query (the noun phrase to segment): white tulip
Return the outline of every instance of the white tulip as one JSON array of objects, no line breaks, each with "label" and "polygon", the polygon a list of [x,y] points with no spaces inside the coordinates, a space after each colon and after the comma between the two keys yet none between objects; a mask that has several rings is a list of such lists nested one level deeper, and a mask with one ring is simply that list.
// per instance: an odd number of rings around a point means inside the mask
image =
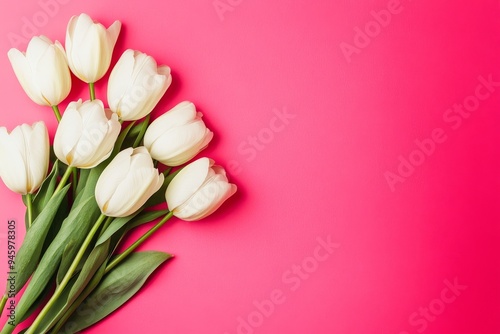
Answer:
[{"label": "white tulip", "polygon": [[196,111],[194,104],[187,101],[180,103],[172,109],[159,117],[149,126],[145,134],[144,140],[144,144],[150,152],[153,158],[168,166],[178,166],[188,161],[206,147],[213,138],[213,134],[206,126],[202,119],[202,114]]},{"label": "white tulip", "polygon": [[98,180],[95,191],[96,200],[103,214],[113,217],[123,217],[131,215],[139,209],[153,194],[159,190],[163,183],[164,179],[163,174],[159,174],[158,169],[154,168],[153,161],[147,150],[143,147],[139,147],[135,149],[129,148],[122,151],[116,156],[104,170]]},{"label": "white tulip", "polygon": [[32,194],[38,189],[47,175],[48,170],[50,146],[47,128],[43,122],[36,122],[32,126],[25,124],[17,127],[9,134],[4,126],[0,128],[0,175],[3,181],[10,190],[23,195]]},{"label": "white tulip", "polygon": [[69,67],[74,74],[81,80],[87,83],[93,83],[102,78],[109,68],[114,47],[121,29],[121,21],[115,21],[107,30],[101,23],[96,23],[86,14],[81,14],[71,18],[68,24],[65,44]]},{"label": "white tulip", "polygon": [[130,121],[142,118],[149,114],[157,104],[172,82],[172,78],[169,67],[164,65],[158,66],[156,62],[152,57],[140,52],[129,49],[125,51],[113,69],[110,76],[108,86],[108,102],[111,110],[117,113],[121,120]]},{"label": "white tulip", "polygon": [[107,116],[103,104],[100,100],[82,102],[81,98],[78,102],[71,102],[66,109],[58,126],[54,140],[54,151],[58,159],[70,166],[84,169],[93,168],[110,156],[117,138],[121,130],[121,126],[116,115],[110,111]]},{"label": "white tulip", "polygon": [[214,166],[214,161],[207,158],[200,158],[183,168],[173,179],[167,188],[165,196],[169,210],[177,217],[183,220],[190,221],[199,220],[211,214],[219,208],[225,201],[235,193],[237,189],[236,185],[229,183],[224,169],[219,166]]},{"label": "white tulip", "polygon": [[54,43],[45,36],[36,36],[31,39],[25,53],[15,49],[10,49],[8,53],[8,57],[15,73],[21,85],[29,97],[37,104],[47,106],[56,106],[67,97],[71,89],[71,78],[64,50],[61,44],[57,41]]}]

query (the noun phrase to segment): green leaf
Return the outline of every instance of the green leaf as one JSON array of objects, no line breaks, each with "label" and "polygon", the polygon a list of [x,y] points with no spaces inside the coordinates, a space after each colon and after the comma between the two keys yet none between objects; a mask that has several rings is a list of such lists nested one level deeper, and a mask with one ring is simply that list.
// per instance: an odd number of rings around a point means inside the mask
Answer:
[{"label": "green leaf", "polygon": [[32,226],[27,232],[24,240],[15,258],[15,268],[17,273],[15,283],[15,291],[16,295],[20,291],[31,275],[35,270],[41,256],[41,253],[44,242],[60,206],[64,199],[69,188],[69,184],[51,198],[45,208],[35,220]]},{"label": "green leaf", "polygon": [[71,254],[75,253],[75,249],[77,253],[78,249],[76,247],[76,241],[74,240],[69,240],[65,246],[63,251],[62,254],[58,272],[56,276],[56,284],[59,285],[65,275],[61,272],[61,268],[69,268],[71,265],[72,261]]},{"label": "green leaf", "polygon": [[[89,215],[89,219],[84,221],[84,228],[77,227],[75,228],[79,228],[71,234],[67,234],[70,241],[75,243],[75,247],[70,249],[63,253],[61,263],[58,271],[57,278],[57,284],[59,284],[62,280],[72,263],[75,257],[78,252],[81,245],[85,239],[88,233],[94,224],[97,220],[101,212],[95,201],[95,199],[92,195],[89,205],[85,205],[80,214]],[[84,256],[85,259],[91,251],[90,248]]]},{"label": "green leaf", "polygon": [[106,275],[97,287],[79,307],[67,323],[67,327],[71,325],[71,329],[66,329],[60,332],[66,334],[75,333],[96,323],[120,307],[134,295],[143,285],[147,279],[155,269],[168,259],[172,257],[170,254],[159,252],[140,252],[138,253],[133,253]]},{"label": "green leaf", "polygon": [[141,225],[155,220],[168,214],[169,210],[159,210],[157,211],[149,211],[143,212],[134,219],[126,226],[127,230],[130,230]]},{"label": "green leaf", "polygon": [[139,213],[135,213],[135,214],[125,217],[123,217],[115,218],[108,227],[97,240],[96,245],[99,245],[109,239],[110,237],[124,226],[138,214]]},{"label": "green leaf", "polygon": [[[69,204],[68,193],[59,207],[58,211],[52,223],[45,239],[44,245],[42,249],[42,256],[46,250],[50,245],[59,231],[61,227],[63,222],[69,214]],[[69,189],[68,192],[69,194]]]},{"label": "green leaf", "polygon": [[[108,241],[93,249],[90,255],[84,265],[79,275],[74,276],[54,305],[43,319],[37,330],[43,333],[48,332],[59,320],[80,295],[92,279],[96,276],[99,280],[103,276],[108,257],[109,245],[109,239]],[[102,271],[98,273],[99,269]]]},{"label": "green leaf", "polygon": [[101,266],[109,257],[109,252],[110,240],[108,239],[107,241],[95,247],[90,254],[81,271],[75,284],[72,288],[69,294],[68,299],[68,303],[72,303],[81,292],[87,285],[97,271]]},{"label": "green leaf", "polygon": [[78,206],[82,201],[86,201],[90,197],[94,196],[95,191],[95,187],[100,176],[105,167],[109,164],[110,160],[108,159],[97,166],[91,169],[88,176],[86,177],[84,182],[80,182],[78,183],[83,184],[84,188],[80,188],[77,196],[74,201],[73,206],[74,207]]},{"label": "green leaf", "polygon": [[141,225],[155,220],[165,215],[170,211],[166,210],[148,211],[137,213],[133,215],[126,217],[115,218],[109,226],[99,238],[96,243],[96,246],[104,242],[113,236],[119,231],[124,232]]},{"label": "green leaf", "polygon": [[142,142],[146,131],[149,125],[151,115],[149,113],[141,123],[139,127],[140,127],[140,130],[133,144],[134,149],[135,148],[139,146]]},{"label": "green leaf", "polygon": [[37,328],[37,333],[47,333],[57,320],[63,312],[66,306],[66,300],[68,299],[68,295],[71,289],[74,285],[77,280],[77,276],[73,276],[66,287],[63,291],[61,295],[57,298],[52,306],[49,310],[46,316],[44,316],[41,322]]},{"label": "green leaf", "polygon": [[66,322],[69,318],[87,297],[96,287],[100,282],[105,273],[106,268],[107,264],[107,259],[99,268],[92,278],[88,284],[83,290],[75,301],[70,304],[66,303],[66,304],[63,310],[59,310],[57,318],[59,318],[56,323],[58,327],[57,329],[52,329],[56,319],[52,320],[50,326],[47,328],[53,330],[52,333],[56,334],[60,333],[61,328],[65,327],[64,331],[71,331],[74,324],[71,323],[67,324]]},{"label": "green leaf", "polygon": [[115,146],[110,158],[112,158],[118,154],[122,149],[123,144],[126,138],[126,137],[132,128],[134,127],[135,121],[133,121],[124,129],[122,131],[118,137],[115,143]]},{"label": "green leaf", "polygon": [[43,304],[47,303],[47,299],[52,291],[51,289],[46,289],[31,306],[30,308],[23,318],[18,318],[16,313],[16,319],[19,323],[24,321]]},{"label": "green leaf", "polygon": [[75,198],[80,194],[85,187],[89,176],[91,171],[91,169],[80,169],[79,171],[79,175],[77,187],[76,192],[76,196]]},{"label": "green leaf", "polygon": [[[36,194],[33,198],[32,209],[32,218],[34,221],[41,212],[48,203],[54,192],[57,185],[57,181],[59,168],[59,161],[55,160],[51,171],[49,175],[45,179]],[[28,213],[26,212],[25,222],[29,221],[28,220]],[[23,201],[26,206],[26,196],[23,196]]]},{"label": "green leaf", "polygon": [[16,309],[16,318],[23,318],[30,307],[37,299],[44,290],[48,288],[48,285],[59,266],[63,254],[68,244],[74,243],[76,253],[100,214],[95,198],[93,196],[81,201],[79,205],[72,209],[70,213],[63,223],[59,232],[43,256],[19,302]]},{"label": "green leaf", "polygon": [[142,140],[145,132],[150,123],[150,117],[146,117],[141,123],[133,125],[125,138],[123,142],[122,147],[137,147],[138,145]]}]

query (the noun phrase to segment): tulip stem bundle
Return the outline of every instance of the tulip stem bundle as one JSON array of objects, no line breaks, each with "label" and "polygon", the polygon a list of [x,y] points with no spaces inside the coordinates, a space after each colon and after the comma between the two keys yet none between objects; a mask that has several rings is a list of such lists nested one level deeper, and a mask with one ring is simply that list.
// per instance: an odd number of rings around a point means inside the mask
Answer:
[{"label": "tulip stem bundle", "polygon": [[[100,321],[120,307],[137,293],[151,274],[173,255],[158,251],[136,251],[140,246],[174,216],[185,221],[196,221],[209,216],[236,192],[236,186],[228,181],[224,169],[205,157],[189,162],[210,143],[213,137],[193,103],[183,101],[151,122],[151,113],[170,86],[172,79],[169,66],[158,65],[152,57],[131,49],[125,51],[111,71],[107,87],[108,109],[96,96],[94,83],[103,77],[111,65],[112,54],[122,25],[117,20],[107,29],[84,13],[71,18],[67,29],[65,47],[44,36],[33,36],[25,53],[12,48],[7,54],[21,86],[35,103],[52,108],[58,124],[51,147],[47,126],[42,122],[19,125],[10,134],[5,127],[0,127],[0,176],[8,188],[21,195],[26,206],[26,236],[16,255],[9,259],[10,270],[17,272],[14,283],[10,283],[0,301],[0,314],[10,298],[20,294],[14,315],[10,314],[0,334],[10,334],[40,306],[40,312],[26,330],[26,334],[74,334]],[[90,100],[70,101],[62,114],[58,106],[71,92],[71,73],[87,84],[90,92]],[[115,253],[127,234],[132,228],[158,220],[155,224],[121,253]],[[51,148],[56,157],[49,168]],[[161,164],[165,169],[163,173],[157,168]],[[159,204],[167,207],[158,209]]]},{"label": "tulip stem bundle", "polygon": [[25,334],[35,334],[37,328],[40,323],[50,310],[53,305],[57,300],[60,296],[69,282],[76,270],[84,254],[91,242],[94,236],[99,229],[102,222],[106,219],[105,215],[101,214],[81,246],[76,256],[71,265],[60,284],[57,287],[55,291],[50,299],[29,328]]}]

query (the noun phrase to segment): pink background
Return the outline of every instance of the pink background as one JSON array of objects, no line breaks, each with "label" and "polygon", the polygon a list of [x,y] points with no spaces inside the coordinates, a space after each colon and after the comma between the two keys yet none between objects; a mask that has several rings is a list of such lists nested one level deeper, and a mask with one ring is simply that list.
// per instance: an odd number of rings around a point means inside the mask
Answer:
[{"label": "pink background", "polygon": [[[53,134],[56,124],[50,109],[35,106],[23,92],[10,67],[5,53],[14,45],[8,36],[23,36],[23,22],[37,23],[36,31],[24,31],[25,35],[43,34],[63,42],[66,24],[72,15],[85,12],[107,26],[118,18],[124,25],[113,61],[127,48],[139,49],[172,68],[174,82],[154,114],[158,115],[186,98],[195,103],[217,136],[205,154],[230,169],[230,177],[239,187],[239,193],[210,218],[198,223],[172,222],[141,248],[173,252],[177,257],[159,270],[135,299],[86,333],[185,333],[192,334],[277,333],[406,334],[411,333],[500,334],[499,243],[500,87],[482,87],[480,76],[500,82],[500,1],[402,1],[399,7],[389,0],[353,1],[292,1],[220,0],[230,9],[218,15],[212,0],[158,1],[24,1],[13,4],[3,0],[0,14],[1,124],[11,129],[17,124],[45,120]],[[19,197],[0,186],[0,219],[5,233],[7,219],[17,219],[20,243],[24,208]],[[400,157],[420,163],[391,188],[386,180],[386,172],[397,173]],[[427,157],[418,152],[417,140],[428,143],[434,129],[442,129],[446,140],[436,144]],[[451,118],[448,109],[465,102],[473,110],[468,118]],[[373,23],[373,13],[389,8],[395,12],[382,26]],[[319,248],[318,238],[326,240],[329,236],[336,245],[332,255]],[[1,278],[6,276],[5,234],[0,248]],[[87,98],[87,90],[78,83],[70,99]],[[282,294],[264,313],[255,305]],[[274,120],[277,111],[295,116],[284,122]],[[341,49],[350,43],[357,51],[346,58]],[[106,82],[100,81],[96,95],[104,99]],[[358,29],[368,28],[371,37],[356,37]],[[477,86],[480,93],[489,95],[474,105]],[[455,283],[460,287],[454,292],[446,286]],[[255,135],[258,149],[252,148]],[[47,9],[43,4],[58,4]],[[26,42],[17,46],[24,51]]]}]

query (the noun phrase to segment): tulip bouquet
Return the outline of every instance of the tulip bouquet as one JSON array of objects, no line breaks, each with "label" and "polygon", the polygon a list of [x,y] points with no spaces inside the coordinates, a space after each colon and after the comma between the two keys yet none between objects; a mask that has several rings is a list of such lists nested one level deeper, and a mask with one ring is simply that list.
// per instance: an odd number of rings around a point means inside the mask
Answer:
[{"label": "tulip bouquet", "polygon": [[[173,255],[157,251],[135,252],[136,248],[173,216],[186,221],[199,220],[211,214],[236,191],[236,186],[228,182],[224,169],[206,157],[187,163],[209,144],[213,135],[202,120],[202,116],[191,102],[182,102],[151,122],[150,114],[171,84],[172,79],[169,66],[159,66],[152,57],[134,50],[126,50],[110,72],[107,90],[108,108],[96,97],[94,83],[103,77],[110,67],[113,50],[121,28],[118,20],[107,29],[84,14],[70,18],[64,46],[43,36],[32,38],[25,53],[12,48],[8,54],[16,76],[28,96],[39,105],[51,107],[59,123],[51,147],[46,126],[43,122],[19,125],[9,133],[5,127],[0,128],[0,176],[7,187],[22,196],[26,209],[26,234],[22,245],[9,262],[9,283],[1,300],[0,308],[8,311],[8,318],[0,334],[12,333],[22,322],[25,333],[75,333],[99,321],[121,306],[139,290],[152,272]],[[70,102],[61,115],[58,105],[69,95],[72,83],[71,73],[89,85],[90,100]],[[136,227],[153,221],[157,221],[148,231],[126,248],[120,244],[129,231]],[[13,298],[25,288],[17,304]],[[159,164],[166,166],[161,173]],[[32,322],[24,321],[31,316]]]}]

